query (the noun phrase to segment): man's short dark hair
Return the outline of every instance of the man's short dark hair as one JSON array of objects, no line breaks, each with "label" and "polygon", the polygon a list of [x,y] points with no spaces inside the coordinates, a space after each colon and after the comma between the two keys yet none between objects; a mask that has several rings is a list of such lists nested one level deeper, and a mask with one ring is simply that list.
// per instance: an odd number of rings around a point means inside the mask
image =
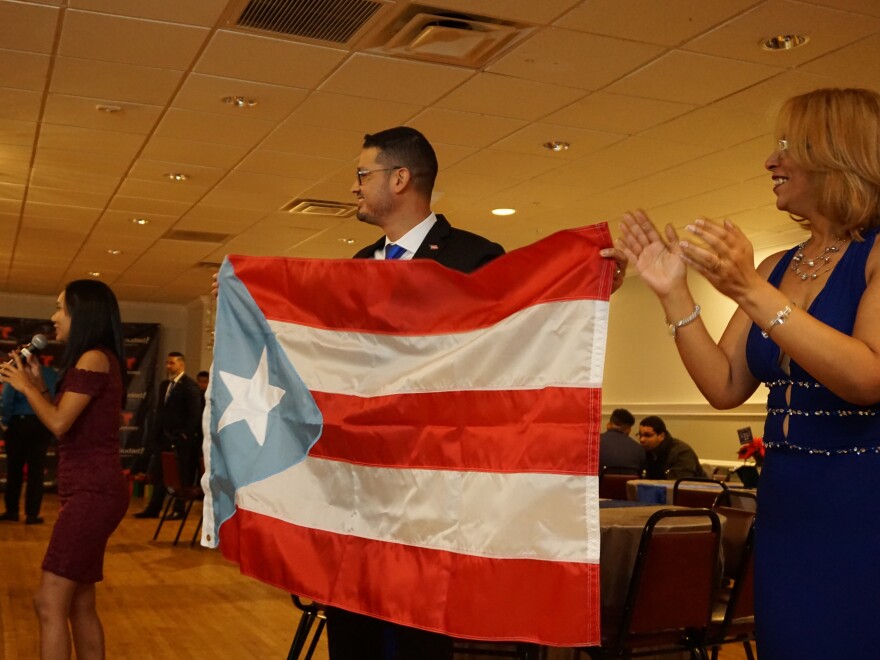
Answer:
[{"label": "man's short dark hair", "polygon": [[174,351],[168,353],[168,357],[180,358],[180,359],[185,361],[185,357],[184,356],[181,352]]},{"label": "man's short dark hair", "polygon": [[656,434],[667,433],[667,429],[663,420],[658,416],[648,416],[641,420],[639,424],[641,426],[646,426],[652,428]]},{"label": "man's short dark hair", "polygon": [[627,426],[632,427],[635,423],[635,418],[627,409],[615,409],[610,416],[610,423],[617,426]]},{"label": "man's short dark hair", "polygon": [[199,371],[197,374],[197,378],[206,377],[204,378],[209,378],[210,376],[208,371]]},{"label": "man's short dark hair", "polygon": [[377,161],[384,165],[405,167],[410,171],[414,188],[424,195],[430,198],[437,175],[438,167],[436,155],[429,141],[418,131],[410,127],[400,126],[364,136],[363,149],[375,148],[378,150]]}]

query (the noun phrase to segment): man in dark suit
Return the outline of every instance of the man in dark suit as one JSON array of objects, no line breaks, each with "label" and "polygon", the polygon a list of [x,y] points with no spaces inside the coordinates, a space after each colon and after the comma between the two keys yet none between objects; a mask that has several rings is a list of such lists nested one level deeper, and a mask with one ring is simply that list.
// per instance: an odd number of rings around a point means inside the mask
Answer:
[{"label": "man in dark suit", "polygon": [[646,467],[646,451],[636,440],[629,436],[636,419],[629,411],[621,408],[613,410],[605,431],[600,436],[599,463],[601,470],[613,473],[617,472],[642,474]]},{"label": "man in dark suit", "polygon": [[[149,465],[149,474],[155,487],[150,502],[144,510],[136,514],[135,518],[157,518],[161,512],[166,490],[162,472],[161,451],[176,451],[182,486],[193,485],[197,477],[199,465],[201,414],[201,397],[199,388],[195,381],[185,374],[185,358],[180,352],[170,352],[166,361],[167,379],[160,384],[156,409],[149,447],[152,454]],[[171,517],[176,518],[182,515],[182,501]]]},{"label": "man in dark suit", "polygon": [[[366,136],[357,165],[356,180],[351,190],[357,197],[357,219],[381,228],[385,236],[356,254],[354,258],[373,259],[432,259],[449,268],[470,273],[505,252],[501,246],[473,233],[453,228],[445,218],[435,215],[431,209],[431,195],[438,168],[435,153],[427,139],[413,128],[397,127]],[[445,636],[389,623],[334,608],[327,609],[330,660],[448,660],[452,658],[452,640]]]}]

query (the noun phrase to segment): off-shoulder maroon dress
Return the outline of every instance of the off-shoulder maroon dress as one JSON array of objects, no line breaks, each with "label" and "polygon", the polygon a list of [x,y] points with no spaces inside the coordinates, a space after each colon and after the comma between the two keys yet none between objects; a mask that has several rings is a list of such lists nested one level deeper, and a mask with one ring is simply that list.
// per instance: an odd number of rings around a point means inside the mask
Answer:
[{"label": "off-shoulder maroon dress", "polygon": [[67,432],[58,438],[58,490],[62,506],[42,565],[44,570],[79,583],[94,583],[103,580],[103,560],[107,541],[126,513],[129,498],[126,484],[122,474],[119,453],[120,406],[123,388],[116,358],[111,352],[101,349],[110,361],[110,372],[104,373],[70,368],[60,384],[59,397],[66,391],[90,395],[92,399]]}]

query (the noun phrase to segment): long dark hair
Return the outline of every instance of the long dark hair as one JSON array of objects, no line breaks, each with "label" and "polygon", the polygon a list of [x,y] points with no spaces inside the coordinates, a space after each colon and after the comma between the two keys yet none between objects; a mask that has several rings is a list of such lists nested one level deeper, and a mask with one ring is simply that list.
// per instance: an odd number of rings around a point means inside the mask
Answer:
[{"label": "long dark hair", "polygon": [[90,350],[104,347],[116,356],[123,389],[123,407],[125,403],[125,392],[126,370],[123,354],[123,339],[121,319],[117,300],[111,289],[100,281],[83,279],[70,282],[65,288],[65,305],[71,320],[69,334],[61,361],[60,380],[64,377],[68,369],[74,366],[82,354]]}]

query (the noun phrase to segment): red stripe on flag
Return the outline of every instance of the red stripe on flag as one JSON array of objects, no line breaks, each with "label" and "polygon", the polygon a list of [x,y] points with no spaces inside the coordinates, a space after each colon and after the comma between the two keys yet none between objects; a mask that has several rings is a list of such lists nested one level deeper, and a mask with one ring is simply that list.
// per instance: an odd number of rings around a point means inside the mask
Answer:
[{"label": "red stripe on flag", "polygon": [[259,514],[240,509],[222,526],[220,548],[225,557],[240,564],[242,573],[322,603],[410,626],[471,639],[523,641],[560,646],[596,645],[600,641],[599,610],[590,604],[599,602],[599,564],[486,558],[365,539],[305,528]]},{"label": "red stripe on flag", "polygon": [[[465,331],[488,327],[527,307],[542,303],[580,299],[609,300],[613,260],[594,258],[597,250],[611,245],[607,225],[601,224],[579,229],[560,232],[529,246],[500,257],[470,275],[455,272],[429,260],[390,262],[367,260],[338,260],[329,265],[326,260],[313,260],[228,256],[236,274],[246,285],[265,318],[320,328],[375,333],[423,335]],[[335,296],[322,296],[315,293],[325,290],[328,272],[332,273]],[[399,268],[407,268],[407,278],[401,278]]]},{"label": "red stripe on flag", "polygon": [[312,456],[374,466],[472,470],[508,472],[541,472],[595,475],[599,425],[601,421],[601,390],[597,388],[547,388],[539,390],[459,391],[395,395],[369,398],[312,392],[324,419],[322,436],[310,452]]}]

